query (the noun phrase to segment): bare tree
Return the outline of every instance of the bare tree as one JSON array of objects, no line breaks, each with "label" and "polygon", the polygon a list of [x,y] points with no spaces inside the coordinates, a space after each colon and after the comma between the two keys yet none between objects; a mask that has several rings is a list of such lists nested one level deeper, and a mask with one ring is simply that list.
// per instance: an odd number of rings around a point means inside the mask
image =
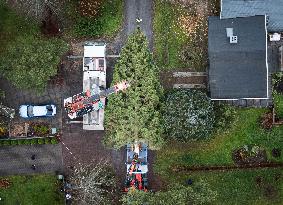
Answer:
[{"label": "bare tree", "polygon": [[113,171],[107,162],[101,162],[97,164],[92,163],[85,165],[79,164],[76,168],[75,166],[74,172],[70,178],[70,181],[72,185],[73,195],[74,200],[79,204],[95,205],[98,204],[110,204],[110,199],[114,197],[112,197],[116,189],[116,182],[114,176]]},{"label": "bare tree", "polygon": [[52,12],[56,14],[56,16],[59,16],[60,11],[65,0],[20,0],[14,1],[10,0],[6,0],[6,4],[7,3],[11,4],[19,10],[25,13],[27,16],[32,17],[36,20],[39,21],[43,20],[46,14],[46,10],[47,8],[51,10]]}]

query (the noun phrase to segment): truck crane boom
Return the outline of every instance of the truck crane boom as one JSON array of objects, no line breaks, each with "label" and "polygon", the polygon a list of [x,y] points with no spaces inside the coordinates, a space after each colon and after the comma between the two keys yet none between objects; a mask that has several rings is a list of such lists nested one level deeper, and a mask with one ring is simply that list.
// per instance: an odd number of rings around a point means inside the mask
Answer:
[{"label": "truck crane boom", "polygon": [[103,104],[100,100],[100,99],[105,98],[112,94],[118,93],[120,91],[127,89],[130,85],[127,81],[123,81],[119,83],[118,83],[111,87],[105,90],[103,90],[98,93],[92,93],[91,89],[86,91],[87,92],[82,92],[66,99],[64,99],[64,107],[70,119],[74,119],[82,116],[94,110],[103,109]]}]

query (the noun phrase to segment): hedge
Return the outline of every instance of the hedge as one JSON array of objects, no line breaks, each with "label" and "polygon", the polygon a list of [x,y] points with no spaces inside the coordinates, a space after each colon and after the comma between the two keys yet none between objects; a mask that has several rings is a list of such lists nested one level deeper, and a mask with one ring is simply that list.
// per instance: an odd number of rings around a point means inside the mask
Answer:
[{"label": "hedge", "polygon": [[45,144],[58,144],[58,140],[56,138],[52,137],[53,138],[40,138],[24,139],[16,139],[14,140],[10,139],[0,140],[0,146],[17,145],[31,145],[40,144],[38,145]]}]

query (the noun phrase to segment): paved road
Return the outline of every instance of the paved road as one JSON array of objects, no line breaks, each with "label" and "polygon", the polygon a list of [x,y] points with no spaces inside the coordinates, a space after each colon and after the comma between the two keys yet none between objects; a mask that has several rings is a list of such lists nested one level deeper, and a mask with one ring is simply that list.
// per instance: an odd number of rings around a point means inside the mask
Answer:
[{"label": "paved road", "polygon": [[[44,173],[54,173],[58,171],[61,172],[63,171],[62,158],[62,152],[60,144],[54,145],[35,145],[31,146],[27,145],[15,146],[0,147],[0,154],[1,158],[0,163],[0,176],[11,175],[23,174]],[[36,169],[34,171],[32,168],[32,164],[36,165]],[[35,153],[35,160],[32,160],[31,157]]]}]

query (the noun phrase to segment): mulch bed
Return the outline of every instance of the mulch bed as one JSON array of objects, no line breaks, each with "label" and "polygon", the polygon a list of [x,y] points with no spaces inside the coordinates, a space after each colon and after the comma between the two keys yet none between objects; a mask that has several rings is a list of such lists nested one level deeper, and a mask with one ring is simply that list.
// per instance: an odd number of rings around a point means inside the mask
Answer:
[{"label": "mulch bed", "polygon": [[269,168],[277,168],[282,167],[283,169],[283,163],[261,163],[263,164],[252,165],[248,164],[244,165],[240,165],[222,166],[194,166],[176,165],[171,167],[171,170],[175,172],[179,172],[194,171],[225,171],[241,169],[250,169]]},{"label": "mulch bed", "polygon": [[51,37],[59,35],[60,33],[58,18],[54,15],[51,9],[47,6],[46,6],[44,11],[45,15],[44,15],[45,17],[43,21],[42,20],[41,28],[41,32],[45,35],[49,37]]},{"label": "mulch bed", "polygon": [[265,150],[261,149],[258,150],[258,153],[254,154],[249,153],[252,151],[247,151],[243,148],[239,148],[241,149],[236,149],[232,154],[232,158],[235,163],[235,164],[240,165],[256,165],[264,163],[267,163],[267,155]]},{"label": "mulch bed", "polygon": [[5,189],[10,187],[12,183],[11,182],[11,181],[7,179],[3,179],[1,180],[0,181],[0,189]]},{"label": "mulch bed", "polygon": [[269,113],[264,113],[264,114],[261,119],[261,126],[263,129],[270,130],[273,126],[273,113],[271,112],[267,112]]}]

